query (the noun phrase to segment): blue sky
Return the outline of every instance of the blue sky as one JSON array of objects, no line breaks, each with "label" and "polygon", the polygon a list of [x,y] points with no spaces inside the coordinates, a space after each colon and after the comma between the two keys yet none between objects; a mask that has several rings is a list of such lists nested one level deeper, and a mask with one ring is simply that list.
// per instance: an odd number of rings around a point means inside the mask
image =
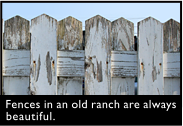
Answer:
[{"label": "blue sky", "polygon": [[96,15],[100,15],[111,21],[113,21],[121,17],[125,18],[134,23],[135,28],[134,29],[134,33],[137,33],[136,29],[137,23],[138,22],[150,16],[158,20],[163,23],[167,21],[172,18],[177,21],[180,22],[180,4],[178,3],[3,3],[2,6],[2,17],[4,21],[8,19],[17,15],[18,15],[30,21],[34,18],[44,13],[56,19],[59,21],[69,16],[71,16],[81,21],[83,26],[84,31],[85,21],[86,20]]}]

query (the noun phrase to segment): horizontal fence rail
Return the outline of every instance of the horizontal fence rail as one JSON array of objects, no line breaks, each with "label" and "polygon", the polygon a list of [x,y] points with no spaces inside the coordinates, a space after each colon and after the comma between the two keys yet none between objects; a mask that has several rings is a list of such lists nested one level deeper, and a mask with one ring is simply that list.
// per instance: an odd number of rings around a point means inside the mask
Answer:
[{"label": "horizontal fence rail", "polygon": [[3,51],[2,60],[3,68],[2,73],[3,77],[2,94],[5,95],[135,95],[135,87],[134,82],[137,77],[137,95],[180,95],[180,23],[172,19],[168,20],[167,22],[163,23],[151,17],[149,17],[137,23],[137,31],[138,35],[134,37],[134,24],[122,17],[112,22],[99,15],[97,15],[85,21],[85,31],[82,31],[82,22],[70,16],[64,19],[59,21],[45,14],[40,15],[31,20],[31,27],[29,21],[19,16],[16,16],[5,21],[2,24],[4,28],[4,34],[2,31],[2,45]]}]

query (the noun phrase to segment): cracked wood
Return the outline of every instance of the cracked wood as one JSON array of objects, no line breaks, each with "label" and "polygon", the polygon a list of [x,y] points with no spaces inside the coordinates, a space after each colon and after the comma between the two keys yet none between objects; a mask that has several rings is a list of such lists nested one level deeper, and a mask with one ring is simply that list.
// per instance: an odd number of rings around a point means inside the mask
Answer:
[{"label": "cracked wood", "polygon": [[162,23],[155,19],[151,17],[149,17],[139,22],[138,23],[138,70],[138,94],[141,95],[162,95],[164,94],[163,87],[164,89],[163,80],[163,27]]},{"label": "cracked wood", "polygon": [[31,20],[31,72],[30,76],[31,82],[30,84],[31,94],[38,95],[56,95],[57,93],[57,82],[56,84],[57,78],[57,51],[57,36],[56,38],[57,32],[57,20],[45,14],[43,14]]}]

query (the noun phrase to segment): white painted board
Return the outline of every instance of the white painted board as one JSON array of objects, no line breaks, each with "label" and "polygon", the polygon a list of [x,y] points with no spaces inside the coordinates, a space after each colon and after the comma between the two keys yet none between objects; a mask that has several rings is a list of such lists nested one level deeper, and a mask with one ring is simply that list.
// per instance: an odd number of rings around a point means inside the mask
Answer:
[{"label": "white painted board", "polygon": [[33,95],[56,95],[57,93],[57,66],[57,20],[45,14],[43,14],[31,20],[31,76],[30,74],[31,81],[30,86],[32,96]]},{"label": "white painted board", "polygon": [[165,87],[164,91],[164,95],[180,95],[180,78],[178,77],[172,77],[174,78],[170,77],[165,77],[164,80]]},{"label": "white painted board", "polygon": [[163,56],[163,76],[166,77],[180,77],[180,52],[176,53],[164,53]]},{"label": "white painted board", "polygon": [[83,77],[59,77],[58,80],[58,95],[81,95],[82,93],[82,87],[81,89],[83,82]]},{"label": "white painted board", "polygon": [[3,78],[4,80],[3,91],[3,95],[30,95],[29,82],[29,77],[5,77]]},{"label": "white painted board", "polygon": [[111,56],[111,22],[104,18],[98,15],[85,21],[85,60],[86,64],[85,77],[85,94],[88,95],[108,95],[110,94],[111,74],[110,76]]},{"label": "white painted board", "polygon": [[135,51],[111,51],[111,77],[136,77],[137,75],[137,52]]},{"label": "white painted board", "polygon": [[138,94],[141,95],[162,95],[164,94],[163,75],[163,27],[162,23],[151,17],[149,17],[139,22],[138,23]]},{"label": "white painted board", "polygon": [[4,50],[3,55],[3,76],[28,76],[26,77],[30,76],[30,50]]},{"label": "white painted board", "polygon": [[63,51],[57,51],[57,76],[68,77],[84,77],[84,50],[67,50]]}]

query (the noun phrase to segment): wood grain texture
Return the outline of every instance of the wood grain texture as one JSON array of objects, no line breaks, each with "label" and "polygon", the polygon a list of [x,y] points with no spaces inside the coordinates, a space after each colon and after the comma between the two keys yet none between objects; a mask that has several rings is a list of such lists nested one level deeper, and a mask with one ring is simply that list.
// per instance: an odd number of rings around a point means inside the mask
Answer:
[{"label": "wood grain texture", "polygon": [[56,95],[57,93],[57,20],[45,14],[43,14],[31,20],[31,70],[31,74],[30,76],[31,80],[30,87],[32,96],[33,95]]},{"label": "wood grain texture", "polygon": [[3,55],[3,76],[25,76],[29,77],[30,75],[30,51],[28,50],[4,50]]},{"label": "wood grain texture", "polygon": [[137,52],[135,51],[111,51],[111,77],[132,77],[132,78],[137,76]]},{"label": "wood grain texture", "polygon": [[30,48],[30,35],[29,30],[30,26],[29,21],[17,15],[17,16],[14,17],[5,21],[4,32],[4,41],[3,48],[6,49],[24,49],[29,50]]},{"label": "wood grain texture", "polygon": [[[28,95],[30,94],[29,89],[29,82],[30,62],[30,50],[29,52],[30,46],[30,37],[29,28],[30,26],[29,21],[19,16],[16,16],[12,18],[5,21],[4,28],[4,33],[3,38],[4,36],[3,47],[4,51],[3,52],[3,58],[5,62],[4,61],[3,74],[5,75],[3,78],[4,82],[3,88],[3,92],[5,95],[8,94],[12,95],[16,94],[21,95]],[[25,77],[20,77],[20,76],[24,76]]]},{"label": "wood grain texture", "polygon": [[70,16],[58,22],[57,37],[58,60],[58,66],[57,71],[58,69],[58,85],[57,87],[58,95],[82,95],[82,91],[83,77],[82,78],[84,71],[84,56],[82,40],[83,36],[82,35],[82,22]]},{"label": "wood grain texture", "polygon": [[163,51],[164,51],[163,61],[164,67],[163,66],[164,82],[164,94],[167,95],[180,95],[180,58],[180,23],[172,19],[169,20],[163,24],[163,29],[164,33],[163,40],[164,47]]},{"label": "wood grain texture", "polygon": [[82,50],[83,46],[82,45],[82,22],[70,16],[58,22],[57,37],[57,45],[58,43],[57,48],[59,50]]},{"label": "wood grain texture", "polygon": [[164,94],[163,75],[163,27],[162,23],[155,19],[151,17],[149,17],[139,22],[138,23],[138,94],[141,95],[162,95]]},{"label": "wood grain texture", "polygon": [[85,21],[85,55],[86,59],[85,60],[86,64],[85,79],[85,94],[88,95],[108,95],[110,94],[111,74],[110,76],[111,56],[111,22],[108,20],[104,18],[99,15],[96,16]]},{"label": "wood grain texture", "polygon": [[163,50],[165,52],[180,52],[180,23],[172,19],[169,20],[163,24],[163,31],[164,35],[163,42],[164,47]]},{"label": "wood grain texture", "polygon": [[82,93],[82,87],[81,89],[83,81],[83,77],[59,77],[58,80],[58,85],[59,83],[58,88],[58,95],[81,95]]},{"label": "wood grain texture", "polygon": [[180,53],[164,53],[163,56],[163,77],[179,77],[180,79]]},{"label": "wood grain texture", "polygon": [[75,50],[71,51],[66,50],[64,51],[57,51],[57,76],[68,77],[84,77],[84,50]]},{"label": "wood grain texture", "polygon": [[[111,72],[112,76],[111,81],[111,94],[114,95],[134,95],[134,88],[135,90],[134,83],[135,78],[137,75],[137,55],[134,49],[134,24],[131,22],[121,17],[121,18],[118,19],[112,22],[112,50],[114,50],[111,54]],[[116,52],[116,54],[114,53],[113,55],[113,52]]]}]

